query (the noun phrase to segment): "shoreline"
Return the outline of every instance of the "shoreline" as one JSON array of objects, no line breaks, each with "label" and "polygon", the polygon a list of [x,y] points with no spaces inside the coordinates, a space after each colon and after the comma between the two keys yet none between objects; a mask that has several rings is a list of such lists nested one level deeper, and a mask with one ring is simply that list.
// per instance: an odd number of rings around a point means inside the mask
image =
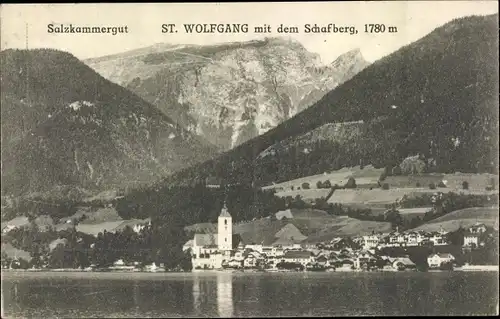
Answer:
[{"label": "shoreline", "polygon": [[[198,270],[188,271],[154,271],[110,270],[100,270],[70,269],[2,269],[1,272],[20,273],[66,273],[113,273],[131,273],[150,274],[175,273],[179,274],[192,273],[318,273],[369,273],[392,272],[400,273],[415,272],[420,272],[412,270],[410,271],[384,270],[365,271],[353,270],[342,270],[308,271],[273,270],[262,270],[258,271],[251,269],[247,270],[235,269],[226,270],[220,269]],[[475,266],[462,267],[458,267],[452,270],[447,270],[431,269],[426,272],[499,272],[499,265],[473,265]]]}]

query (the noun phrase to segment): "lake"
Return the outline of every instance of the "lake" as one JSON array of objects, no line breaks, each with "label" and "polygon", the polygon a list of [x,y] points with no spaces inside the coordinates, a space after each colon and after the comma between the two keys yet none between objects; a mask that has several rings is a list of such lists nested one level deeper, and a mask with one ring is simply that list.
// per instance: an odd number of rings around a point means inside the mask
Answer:
[{"label": "lake", "polygon": [[414,272],[328,273],[109,273],[3,272],[2,277],[2,306],[5,318],[106,317],[226,317],[273,316],[348,316],[371,315],[494,315],[498,299],[498,272],[440,272],[426,273]]}]

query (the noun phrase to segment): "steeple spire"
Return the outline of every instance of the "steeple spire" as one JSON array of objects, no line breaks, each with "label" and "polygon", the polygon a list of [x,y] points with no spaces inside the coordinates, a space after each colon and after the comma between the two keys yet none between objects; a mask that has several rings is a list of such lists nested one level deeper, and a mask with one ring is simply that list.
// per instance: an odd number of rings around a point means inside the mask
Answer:
[{"label": "steeple spire", "polygon": [[231,217],[231,216],[228,211],[225,199],[224,202],[223,207],[221,211],[220,217]]}]

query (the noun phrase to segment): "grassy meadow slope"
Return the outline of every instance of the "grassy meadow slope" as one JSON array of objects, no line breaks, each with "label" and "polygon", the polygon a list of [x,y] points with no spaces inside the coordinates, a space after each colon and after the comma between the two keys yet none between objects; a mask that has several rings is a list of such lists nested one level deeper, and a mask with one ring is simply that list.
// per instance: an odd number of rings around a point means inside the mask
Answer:
[{"label": "grassy meadow slope", "polygon": [[421,230],[429,232],[437,231],[441,228],[447,231],[455,231],[460,227],[467,228],[478,222],[483,223],[489,227],[498,226],[499,214],[499,207],[475,207],[471,208],[461,209],[432,220],[427,223],[416,228],[413,230]]}]

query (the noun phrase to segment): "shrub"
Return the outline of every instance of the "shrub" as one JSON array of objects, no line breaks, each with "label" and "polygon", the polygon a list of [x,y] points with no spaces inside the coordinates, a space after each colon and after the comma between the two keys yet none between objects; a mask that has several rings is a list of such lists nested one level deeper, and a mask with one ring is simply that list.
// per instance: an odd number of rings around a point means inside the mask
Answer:
[{"label": "shrub", "polygon": [[310,187],[309,183],[306,183],[306,182],[302,184],[302,188],[305,189],[310,189]]},{"label": "shrub", "polygon": [[463,181],[462,183],[462,187],[464,190],[468,190],[469,188],[469,183],[467,181]]},{"label": "shrub", "polygon": [[344,187],[347,188],[356,188],[356,182],[354,178],[352,177],[350,177]]},{"label": "shrub", "polygon": [[429,189],[433,189],[432,190],[436,189],[436,185],[434,183],[430,183],[432,184],[429,184]]},{"label": "shrub", "polygon": [[387,190],[389,189],[389,184],[388,183],[384,183],[382,186],[382,189]]},{"label": "shrub", "polygon": [[421,187],[421,185],[418,181],[416,184],[416,187]]}]

